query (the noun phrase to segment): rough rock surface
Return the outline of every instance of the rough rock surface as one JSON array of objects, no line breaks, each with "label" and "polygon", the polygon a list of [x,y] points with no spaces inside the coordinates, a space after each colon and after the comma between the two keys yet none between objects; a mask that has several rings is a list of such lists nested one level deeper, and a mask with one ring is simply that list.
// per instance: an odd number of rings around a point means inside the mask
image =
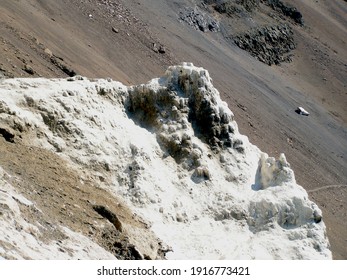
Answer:
[{"label": "rough rock surface", "polygon": [[292,19],[296,23],[303,25],[304,21],[302,15],[298,9],[292,5],[288,3],[278,0],[223,0],[225,1],[217,0],[206,0],[205,3],[209,5],[214,5],[214,9],[218,12],[227,14],[229,16],[243,16],[248,13],[250,13],[259,8],[260,3],[264,4],[271,7],[275,11],[280,13],[287,17]]},{"label": "rough rock surface", "polygon": [[229,16],[241,15],[242,13],[255,11],[254,10],[259,6],[259,0],[238,0],[220,1],[216,0],[218,1],[206,1],[208,5],[214,3],[215,5],[214,9],[220,13],[225,13]]},{"label": "rough rock surface", "polygon": [[196,29],[205,32],[209,31],[213,32],[216,32],[220,30],[218,21],[208,14],[200,10],[197,6],[193,8],[186,8],[180,12],[179,16],[179,20],[186,23],[190,26]]},{"label": "rough rock surface", "polygon": [[139,123],[151,129],[155,129],[159,136],[159,141],[165,145],[171,155],[175,158],[181,158],[192,153],[193,145],[192,140],[193,135],[186,134],[189,123],[191,123],[195,134],[211,146],[212,150],[225,147],[234,147],[243,152],[242,141],[234,139],[234,126],[230,123],[233,119],[233,115],[225,103],[218,103],[216,97],[219,96],[215,89],[210,87],[211,78],[206,70],[199,71],[183,67],[172,67],[167,70],[167,88],[158,91],[149,87],[141,85],[133,88],[129,97],[129,101],[128,110]]},{"label": "rough rock surface", "polygon": [[284,15],[290,18],[300,25],[303,25],[304,23],[303,17],[300,11],[298,11],[298,9],[290,4],[287,3],[279,0],[263,0],[261,1],[273,8],[274,10],[282,12]]},{"label": "rough rock surface", "polygon": [[[104,238],[97,242],[91,235],[89,243],[103,247],[100,257],[106,258],[106,253],[121,254],[122,247],[116,245],[121,241],[112,239],[116,236],[108,233],[108,226],[115,227],[119,234],[128,233],[126,240],[132,241],[124,254],[130,258],[157,258],[166,251],[165,257],[171,259],[330,259],[331,255],[320,210],[308,197],[306,191],[296,184],[294,175],[283,155],[277,161],[250,144],[247,137],[240,134],[231,112],[221,99],[207,71],[186,63],[178,66],[169,67],[164,77],[152,80],[147,84],[129,87],[109,79],[92,81],[78,76],[64,80],[28,79],[11,79],[2,81],[0,85],[1,111],[0,116],[4,129],[13,132],[13,141],[46,150],[65,159],[73,169],[80,171],[80,179],[84,182],[94,182],[96,191],[107,191],[127,204],[134,212],[134,217],[139,217],[161,241],[157,242],[143,229],[139,232],[131,222],[118,217],[118,213],[98,203],[92,203],[93,211],[109,222],[99,231]],[[0,236],[0,256],[7,257],[11,249],[6,245],[11,236],[22,238],[27,233],[2,214],[3,232]],[[28,252],[28,258],[48,258],[47,254],[37,255],[20,243],[16,250]],[[74,214],[69,214],[61,221],[65,227],[74,229]],[[5,201],[2,205],[3,212],[14,213],[15,205]],[[64,252],[80,250],[69,246],[72,238],[65,238]],[[1,179],[1,192],[5,191],[6,182]],[[32,195],[34,208],[36,196],[29,192],[22,197]],[[40,235],[40,226],[38,234],[33,236],[33,245]],[[87,186],[78,187],[86,191],[82,197],[87,195]],[[16,210],[17,220],[21,218],[21,212]],[[95,255],[81,255],[86,258],[99,257]],[[89,209],[79,206],[82,213]],[[58,256],[70,258],[68,253]],[[52,207],[43,203],[40,207]]]},{"label": "rough rock surface", "polygon": [[[163,72],[169,66],[187,60],[207,68],[212,75],[223,100],[227,102],[234,113],[241,131],[250,137],[251,141],[273,156],[284,151],[294,171],[298,183],[305,187],[310,197],[322,209],[334,258],[347,259],[346,239],[347,233],[347,190],[346,186],[347,178],[346,122],[347,118],[346,103],[346,41],[347,35],[346,2],[340,0],[322,1],[300,0],[285,1],[295,6],[302,13],[305,23],[304,29],[279,12],[262,3],[250,14],[251,18],[237,17],[231,18],[208,7],[221,24],[221,32],[211,33],[197,32],[177,20],[179,12],[191,3],[199,5],[202,1],[179,0],[175,1],[140,0],[136,1],[114,0],[103,1],[83,0],[62,1],[48,0],[42,1],[36,0],[24,1],[2,0],[0,12],[0,77],[32,77],[61,78],[67,75],[49,60],[54,54],[69,68],[82,75],[91,78],[109,77],[127,85],[143,83]],[[266,24],[277,25],[282,21],[290,23],[295,33],[297,47],[293,52],[293,63],[274,67],[268,67],[238,48],[230,37],[248,28]],[[5,150],[13,146],[11,161],[15,156],[22,157],[17,143],[6,142],[1,136],[0,148],[7,143]],[[307,120],[294,113],[297,106],[304,106],[311,114]],[[163,55],[152,50],[154,43],[165,46],[167,52]],[[33,76],[22,70],[25,64],[30,64],[35,71]],[[112,26],[119,30],[118,35],[112,31]],[[89,19],[88,14],[93,14],[93,19]],[[2,161],[7,164],[2,154]]]},{"label": "rough rock surface", "polygon": [[295,50],[296,44],[294,40],[293,32],[289,25],[285,24],[281,24],[277,26],[266,26],[257,28],[235,36],[234,41],[240,48],[245,50],[249,52],[260,61],[269,65],[275,64],[279,64],[282,62],[290,62],[292,56],[291,51]]},{"label": "rough rock surface", "polygon": [[[214,10],[230,19],[232,23],[227,23],[228,21],[221,23],[222,29],[226,29],[228,25],[233,25],[237,20],[244,21],[244,27],[242,31],[234,32],[228,36],[232,37],[237,46],[249,52],[260,61],[269,65],[292,61],[290,52],[294,50],[296,46],[293,34],[293,30],[290,25],[296,23],[303,25],[303,18],[301,13],[293,6],[278,0],[239,0],[217,1],[204,1],[205,5],[210,5]],[[286,18],[293,19],[288,21]]]}]

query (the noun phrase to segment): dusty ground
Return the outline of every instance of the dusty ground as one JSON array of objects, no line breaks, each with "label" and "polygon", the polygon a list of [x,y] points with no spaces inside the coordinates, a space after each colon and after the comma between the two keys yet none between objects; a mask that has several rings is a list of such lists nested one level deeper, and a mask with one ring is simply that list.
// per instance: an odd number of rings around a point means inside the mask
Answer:
[{"label": "dusty ground", "polygon": [[119,259],[139,259],[156,257],[154,248],[158,249],[158,256],[162,256],[160,251],[161,247],[155,237],[148,229],[148,225],[135,215],[118,199],[92,182],[84,179],[84,175],[70,167],[68,163],[55,154],[43,149],[28,146],[21,141],[14,143],[7,142],[0,137],[0,165],[12,176],[8,179],[10,184],[14,186],[19,193],[34,203],[36,207],[22,205],[21,212],[27,221],[34,224],[38,221],[44,229],[38,237],[44,242],[60,242],[67,237],[55,225],[66,226],[72,230],[86,236],[108,251],[113,253]]},{"label": "dusty ground", "polygon": [[[284,151],[296,174],[298,183],[305,187],[311,197],[322,209],[335,259],[347,259],[347,186],[347,110],[347,45],[347,3],[341,0],[292,1],[302,13],[306,24],[302,27],[293,24],[297,44],[292,63],[269,67],[261,63],[237,47],[220,33],[202,33],[177,21],[180,9],[192,5],[192,1],[170,1],[140,0],[135,1],[105,0],[76,0],[70,1],[36,0],[20,1],[5,0],[0,3],[0,74],[9,77],[31,76],[56,77],[66,76],[74,72],[90,77],[110,77],[128,84],[144,82],[153,77],[161,75],[167,66],[182,61],[190,61],[209,70],[216,86],[235,114],[241,132],[248,135],[252,142],[271,155],[275,156]],[[30,148],[12,149],[5,141],[0,141],[2,151],[11,152],[16,157],[27,155],[29,163]],[[294,113],[297,106],[304,106],[311,114],[307,119]],[[165,53],[156,52],[153,44],[165,46]],[[31,166],[23,164],[15,169],[22,173]],[[32,176],[41,176],[33,171]],[[8,168],[15,172],[14,166]]]}]

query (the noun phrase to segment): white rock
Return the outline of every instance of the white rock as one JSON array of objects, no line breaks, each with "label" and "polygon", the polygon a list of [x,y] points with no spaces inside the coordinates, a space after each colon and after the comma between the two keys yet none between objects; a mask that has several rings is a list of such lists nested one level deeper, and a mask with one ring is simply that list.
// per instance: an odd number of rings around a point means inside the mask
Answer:
[{"label": "white rock", "polygon": [[[102,80],[93,81],[83,80],[12,79],[4,80],[0,85],[0,97],[16,115],[17,120],[27,124],[28,133],[34,132],[45,136],[31,138],[32,145],[56,151],[55,142],[63,149],[59,155],[69,159],[72,165],[96,178],[105,162],[114,168],[104,174],[105,180],[103,187],[121,196],[135,212],[152,225],[152,229],[162,241],[174,250],[166,255],[170,259],[254,259],[331,259],[324,221],[319,221],[320,210],[309,198],[304,189],[296,184],[294,175],[283,155],[277,160],[264,154],[255,146],[249,143],[248,138],[240,134],[231,112],[220,98],[219,93],[213,86],[208,71],[194,66],[190,62],[182,65],[169,67],[163,78],[151,80],[148,84],[134,87],[127,87],[118,82]],[[237,147],[243,150],[242,154],[233,148],[220,149],[216,152],[212,151],[210,145],[194,131],[194,125],[190,123],[186,112],[179,115],[187,122],[183,128],[161,123],[171,121],[164,116],[154,122],[162,128],[140,126],[124,106],[131,94],[160,94],[169,89],[175,100],[181,98],[174,110],[189,111],[188,104],[179,93],[174,91],[178,80],[182,81],[185,95],[194,94],[197,89],[208,101],[215,113],[230,121],[229,126],[233,128],[233,139],[239,139]],[[199,150],[194,152],[210,175],[208,180],[194,180],[194,171],[187,162],[172,158],[158,141],[161,131],[163,137],[169,137],[169,131],[190,136],[191,146]],[[66,97],[72,109],[69,113],[55,97],[57,93],[72,91],[76,94]],[[34,99],[39,106],[30,108],[24,101],[24,95]],[[52,126],[45,124],[40,113],[52,114]],[[48,248],[43,246],[33,257],[47,257]],[[7,219],[2,224],[0,236],[4,236],[4,229],[10,230],[11,221]],[[54,122],[55,118],[63,115],[68,128]],[[177,210],[187,216],[180,216],[188,223],[176,223]],[[0,122],[6,122],[15,116],[0,114]],[[98,95],[96,88],[104,88],[109,98]],[[16,205],[11,202],[11,210],[20,218]],[[27,249],[24,245],[18,248],[17,258]],[[140,163],[141,169],[128,170],[136,162]],[[160,204],[150,203],[149,198],[155,197]],[[136,111],[137,118],[149,116]],[[21,243],[24,236],[12,236]],[[21,84],[26,84],[27,88],[21,88]],[[181,136],[176,144],[180,146]],[[184,79],[189,79],[189,83],[184,83]],[[222,203],[221,198],[229,198]],[[216,217],[223,220],[216,222]],[[136,147],[136,152],[130,147]],[[139,198],[133,197],[137,193]]]}]

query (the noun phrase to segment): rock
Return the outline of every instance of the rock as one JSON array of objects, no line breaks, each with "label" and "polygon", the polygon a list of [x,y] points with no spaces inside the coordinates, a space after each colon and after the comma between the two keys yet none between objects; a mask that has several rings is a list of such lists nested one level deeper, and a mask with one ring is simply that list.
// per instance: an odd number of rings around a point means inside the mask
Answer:
[{"label": "rock", "polygon": [[218,21],[216,20],[212,17],[204,13],[199,9],[197,7],[193,8],[187,8],[180,12],[179,19],[197,30],[199,30],[203,32],[211,31],[212,32],[218,32],[220,29]]},{"label": "rock", "polygon": [[302,15],[297,9],[297,8],[289,4],[283,2],[279,0],[262,0],[262,1],[276,11],[282,12],[284,15],[292,19],[297,23],[301,25],[305,24],[304,23]]},{"label": "rock", "polygon": [[114,213],[104,206],[102,205],[94,205],[93,208],[97,213],[106,219],[112,224],[113,224],[116,229],[121,232],[123,231],[123,227],[121,222],[115,213]]},{"label": "rock", "polygon": [[3,127],[0,127],[0,138],[1,136],[8,142],[14,143],[14,139],[15,135],[14,134],[11,130],[11,129]]},{"label": "rock", "polygon": [[31,75],[35,75],[33,74],[35,73],[33,69],[30,65],[26,64],[23,69],[24,71]]},{"label": "rock", "polygon": [[290,26],[286,24],[282,24],[274,26],[265,26],[249,30],[249,31],[234,36],[234,41],[236,45],[250,53],[260,61],[266,64],[270,65],[274,64],[278,65],[282,62],[291,62],[291,58],[292,54],[290,52],[295,49],[296,46],[293,35],[293,32]]},{"label": "rock", "polygon": [[159,48],[158,52],[161,54],[167,53],[166,52],[166,48],[165,47],[161,45]]},{"label": "rock", "polygon": [[224,13],[231,17],[235,15],[243,16],[243,14],[247,14],[250,12],[254,11],[259,5],[259,0],[230,0],[226,1],[211,1],[216,4],[214,7],[216,11],[220,13]]},{"label": "rock", "polygon": [[46,48],[45,47],[44,53],[48,55],[50,57],[54,56],[53,55],[52,51],[50,49]]},{"label": "rock", "polygon": [[112,31],[116,33],[119,33],[119,30],[117,28],[113,27],[112,26]]},{"label": "rock", "polygon": [[[147,86],[142,85],[133,87],[129,93],[129,98],[126,103],[128,114],[135,122],[152,131],[157,131],[158,134],[157,139],[163,149],[178,163],[182,163],[186,169],[193,170],[201,165],[200,156],[196,151],[194,145],[191,140],[191,134],[188,127],[193,127],[194,133],[199,137],[214,150],[232,148],[241,153],[244,151],[242,141],[237,141],[233,142],[234,134],[231,123],[233,120],[233,114],[227,106],[225,102],[220,101],[219,93],[212,87],[210,76],[206,70],[195,68],[189,64],[184,64],[181,66],[169,68],[166,73],[166,78],[167,88],[155,90]],[[209,180],[209,175],[206,171],[202,176]]]},{"label": "rock", "polygon": [[59,60],[63,61],[64,60],[60,58],[53,55],[51,58],[51,63],[57,67],[66,74],[70,77],[72,77],[76,76],[77,73],[72,69],[71,69],[61,62]]},{"label": "rock", "polygon": [[267,155],[263,154],[259,162],[259,175],[261,186],[259,186],[263,189],[270,187],[283,185],[289,182],[295,183],[295,177],[293,172],[285,158],[284,154],[281,154],[278,160],[272,157],[267,157]]},{"label": "rock", "polygon": [[192,176],[195,181],[206,180],[210,180],[211,176],[209,171],[207,167],[201,166],[203,167],[200,167],[196,168]]},{"label": "rock", "polygon": [[153,51],[157,53],[159,52],[158,48],[156,44],[157,43],[153,43],[152,48]]},{"label": "rock", "polygon": [[178,222],[183,222],[184,220],[182,216],[181,214],[180,216],[179,212],[176,216],[177,223]]},{"label": "rock", "polygon": [[[56,186],[39,182],[34,178],[32,187],[25,182],[23,189],[37,191],[37,197],[46,203],[53,190],[57,190],[56,211],[60,216],[56,219],[36,219],[33,211],[23,205],[18,207],[11,192],[2,192],[0,205],[15,205],[18,215],[9,215],[0,229],[0,243],[11,241],[11,247],[3,246],[6,254],[11,254],[14,248],[26,258],[52,257],[52,251],[42,241],[40,231],[23,235],[23,241],[37,240],[37,245],[29,252],[26,242],[17,242],[17,236],[31,226],[24,218],[40,223],[48,233],[53,242],[61,240],[60,247],[69,253],[80,237],[71,240],[71,247],[67,247],[66,231],[56,234],[55,220],[65,227],[82,221],[83,228],[76,224],[75,230],[88,234],[90,238],[119,259],[145,259],[144,252],[154,260],[157,256],[163,257],[169,246],[164,244],[172,244],[182,257],[235,258],[235,254],[247,253],[250,258],[257,258],[259,250],[270,258],[307,259],[332,258],[321,213],[311,201],[304,189],[296,185],[294,175],[283,155],[277,160],[264,157],[257,166],[261,151],[249,143],[247,137],[240,135],[232,114],[214,86],[207,70],[185,63],[181,65],[169,67],[164,77],[152,79],[149,83],[128,87],[118,82],[109,83],[105,80],[86,80],[69,83],[60,79],[47,80],[17,79],[4,81],[0,86],[0,138],[17,139],[19,124],[27,130],[22,139],[27,143],[36,145],[27,156],[20,149],[17,162],[33,159],[35,170],[42,170],[43,179],[53,176],[50,182],[55,181]],[[110,203],[114,195],[120,195],[136,212],[132,213],[125,208]],[[19,164],[13,171],[17,178],[23,172],[22,178],[29,177]],[[57,165],[53,148],[63,152],[61,164]],[[67,158],[69,163],[65,170],[79,171],[74,175],[62,177]],[[1,189],[7,191],[9,183],[17,181],[8,179],[0,181]],[[107,98],[96,93],[102,88],[108,93]],[[24,213],[23,221],[17,227],[13,221],[20,221],[20,213]],[[185,237],[171,232],[184,229]],[[93,251],[93,247],[81,244],[80,248]],[[84,196],[82,200],[70,200],[80,194]],[[107,194],[106,190],[112,191],[116,185],[117,193]],[[237,150],[244,146],[244,154],[238,154]],[[161,240],[156,239],[149,234],[153,231]],[[235,243],[235,238],[248,241]],[[4,156],[7,147],[16,148],[11,144],[6,144]],[[201,161],[198,166],[193,164],[193,160]],[[46,251],[48,255],[37,255],[42,251]],[[53,162],[52,168],[43,164]],[[17,112],[12,116],[8,115],[9,111]],[[219,159],[226,163],[220,166]],[[233,147],[224,148],[227,143]],[[223,243],[218,241],[223,235]],[[3,173],[0,166],[0,179]],[[47,208],[37,211],[43,213]],[[32,156],[39,151],[38,157]],[[100,179],[105,181],[100,186]],[[174,163],[181,157],[182,161]]]},{"label": "rock", "polygon": [[322,213],[320,209],[315,209],[314,214],[313,212],[314,222],[316,223],[320,223],[322,220]]}]

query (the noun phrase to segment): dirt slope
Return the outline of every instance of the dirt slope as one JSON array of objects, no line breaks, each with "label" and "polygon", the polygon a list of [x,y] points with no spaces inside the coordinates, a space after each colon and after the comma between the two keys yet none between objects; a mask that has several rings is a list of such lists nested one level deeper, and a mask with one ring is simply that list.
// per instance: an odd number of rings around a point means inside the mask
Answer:
[{"label": "dirt slope", "polygon": [[[346,218],[347,208],[346,195],[347,171],[347,113],[346,78],[347,62],[346,42],[347,34],[346,21],[347,3],[341,0],[313,2],[306,0],[292,2],[302,12],[305,23],[304,27],[293,25],[297,44],[292,63],[268,67],[238,48],[220,33],[200,32],[178,21],[178,13],[186,7],[195,5],[195,1],[157,1],[153,0],[123,1],[85,1],[21,0],[17,1],[3,0],[0,5],[0,75],[11,76],[33,76],[56,77],[66,76],[73,71],[89,77],[110,77],[128,84],[144,82],[150,78],[161,75],[168,65],[184,61],[190,61],[209,70],[216,86],[234,113],[242,133],[247,134],[252,142],[271,155],[277,156],[284,151],[296,174],[298,182],[306,188],[322,209],[335,259],[347,259],[347,222]],[[304,106],[311,114],[307,119],[293,112],[297,106]],[[165,53],[157,52],[153,44],[165,46]],[[339,185],[334,188],[318,189],[329,185]]]},{"label": "dirt slope", "polygon": [[[25,219],[33,224],[39,223],[46,229],[34,236],[45,242],[60,242],[67,237],[54,225],[65,226],[74,231],[83,234],[105,249],[113,254],[119,259],[140,259],[144,257],[151,258],[157,257],[154,247],[159,250],[158,241],[148,229],[148,225],[132,213],[123,203],[108,192],[102,189],[92,181],[86,175],[74,169],[57,155],[46,150],[26,145],[22,142],[10,143],[0,137],[0,165],[12,176],[8,179],[12,185],[16,187],[16,191],[34,203],[37,208],[23,205],[20,210]],[[144,256],[138,253],[138,249],[148,254]],[[129,232],[131,237],[129,240]]]}]

